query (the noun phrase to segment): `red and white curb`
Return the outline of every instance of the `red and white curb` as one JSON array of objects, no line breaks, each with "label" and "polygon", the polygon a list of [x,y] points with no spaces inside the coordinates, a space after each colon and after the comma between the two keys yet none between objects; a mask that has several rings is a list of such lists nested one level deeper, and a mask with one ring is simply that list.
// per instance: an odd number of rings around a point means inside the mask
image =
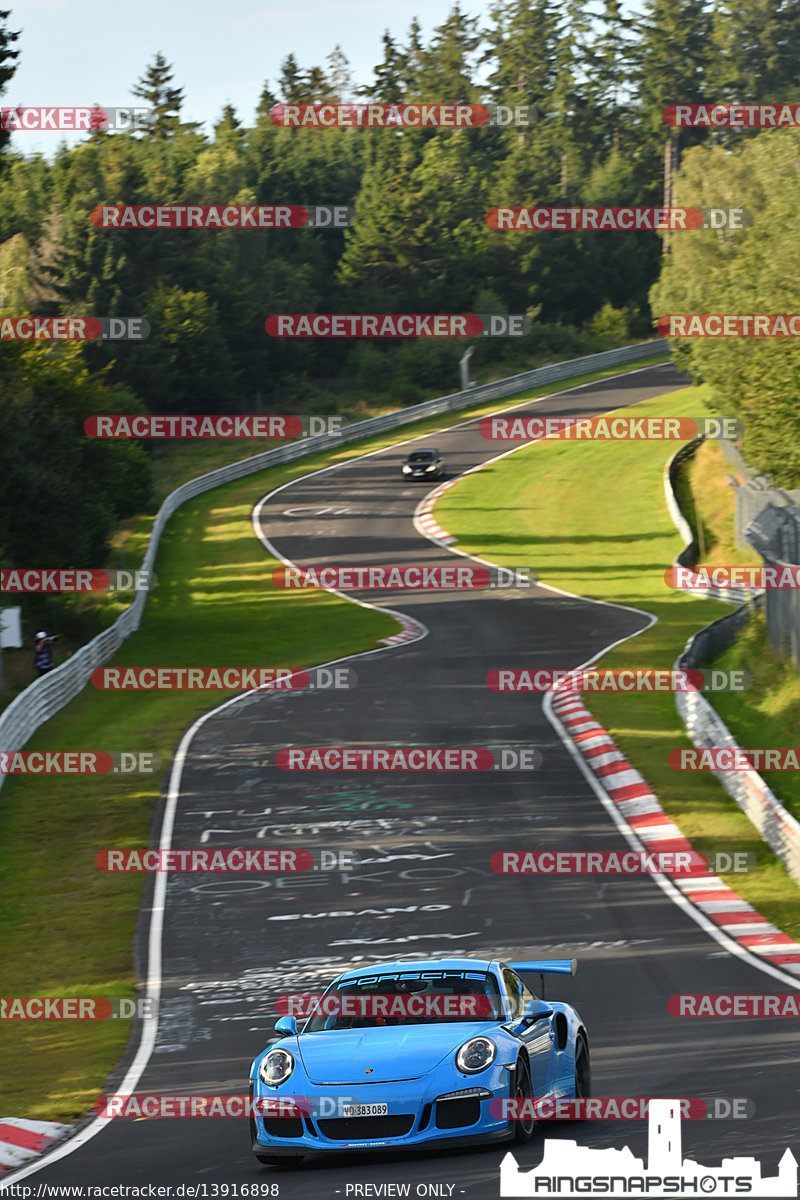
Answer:
[{"label": "red and white curb", "polygon": [[71,1127],[67,1125],[54,1122],[13,1118],[0,1118],[0,1175],[18,1167],[50,1149]]},{"label": "red and white curb", "polygon": [[400,619],[403,627],[400,632],[379,640],[382,644],[391,645],[396,645],[418,640],[420,636],[419,628],[417,624],[412,622],[406,618],[398,611],[395,615]]},{"label": "red and white curb", "polygon": [[[573,745],[594,776],[595,780],[613,803],[622,821],[646,849],[662,852],[687,852],[694,848],[663,810],[658,799],[644,778],[621,753],[608,732],[591,714],[577,691],[564,688],[553,691],[552,709]],[[665,873],[681,894],[723,933],[744,949],[795,978],[800,976],[800,944],[782,932],[714,874],[688,877],[673,876]]]},{"label": "red and white curb", "polygon": [[454,536],[450,534],[439,525],[432,515],[432,509],[437,501],[445,491],[462,477],[458,477],[443,484],[428,494],[420,503],[415,511],[413,521],[415,528],[422,534],[440,545],[450,546],[459,540]]}]

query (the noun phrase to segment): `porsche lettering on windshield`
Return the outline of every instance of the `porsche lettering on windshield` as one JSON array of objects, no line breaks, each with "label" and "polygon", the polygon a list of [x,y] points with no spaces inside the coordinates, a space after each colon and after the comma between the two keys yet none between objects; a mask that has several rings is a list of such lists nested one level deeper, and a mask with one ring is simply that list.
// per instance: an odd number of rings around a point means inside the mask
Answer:
[{"label": "porsche lettering on windshield", "polygon": [[319,999],[304,1032],[364,1028],[382,1025],[403,1025],[456,1021],[501,1020],[503,1016],[502,1004],[496,982],[493,977],[480,972],[456,971],[422,971],[362,976],[355,980],[343,981]]}]

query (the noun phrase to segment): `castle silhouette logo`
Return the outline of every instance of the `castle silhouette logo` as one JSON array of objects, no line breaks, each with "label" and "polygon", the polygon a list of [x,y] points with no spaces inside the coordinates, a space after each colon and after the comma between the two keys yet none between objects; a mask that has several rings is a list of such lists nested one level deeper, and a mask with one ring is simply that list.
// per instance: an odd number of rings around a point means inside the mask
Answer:
[{"label": "castle silhouette logo", "polygon": [[573,1140],[545,1140],[542,1161],[534,1170],[522,1172],[512,1154],[508,1153],[501,1164],[500,1197],[583,1197],[597,1195],[616,1197],[633,1195],[651,1197],[702,1196],[797,1197],[797,1161],[788,1147],[780,1160],[777,1176],[762,1178],[760,1161],[752,1157],[727,1158],[717,1167],[705,1167],[689,1159],[682,1159],[680,1101],[676,1099],[651,1099],[649,1110],[648,1167],[626,1147],[620,1150],[582,1148]]}]

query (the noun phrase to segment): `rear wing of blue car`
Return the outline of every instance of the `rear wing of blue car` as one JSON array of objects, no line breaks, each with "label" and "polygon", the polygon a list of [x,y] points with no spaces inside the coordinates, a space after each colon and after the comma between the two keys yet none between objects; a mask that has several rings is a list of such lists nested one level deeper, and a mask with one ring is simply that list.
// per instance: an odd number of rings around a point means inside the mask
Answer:
[{"label": "rear wing of blue car", "polygon": [[520,962],[512,962],[508,964],[514,971],[521,972],[550,973],[575,975],[577,968],[577,960],[571,959],[569,960],[539,960]]}]

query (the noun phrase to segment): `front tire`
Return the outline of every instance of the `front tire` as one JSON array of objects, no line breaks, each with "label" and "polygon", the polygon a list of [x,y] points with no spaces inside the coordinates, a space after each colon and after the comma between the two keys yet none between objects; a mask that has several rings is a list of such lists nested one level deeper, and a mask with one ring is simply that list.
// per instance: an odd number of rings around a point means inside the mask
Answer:
[{"label": "front tire", "polygon": [[[519,1105],[523,1105],[526,1110],[533,1107],[533,1090],[529,1066],[526,1059],[522,1058],[518,1060],[514,1075],[514,1097]],[[532,1116],[514,1120],[514,1140],[516,1144],[527,1144],[533,1139],[536,1124],[535,1117]]]},{"label": "front tire", "polygon": [[591,1072],[589,1052],[586,1042],[583,1036],[579,1034],[576,1039],[575,1060],[575,1080],[574,1087],[576,1099],[588,1099],[591,1095]]}]

